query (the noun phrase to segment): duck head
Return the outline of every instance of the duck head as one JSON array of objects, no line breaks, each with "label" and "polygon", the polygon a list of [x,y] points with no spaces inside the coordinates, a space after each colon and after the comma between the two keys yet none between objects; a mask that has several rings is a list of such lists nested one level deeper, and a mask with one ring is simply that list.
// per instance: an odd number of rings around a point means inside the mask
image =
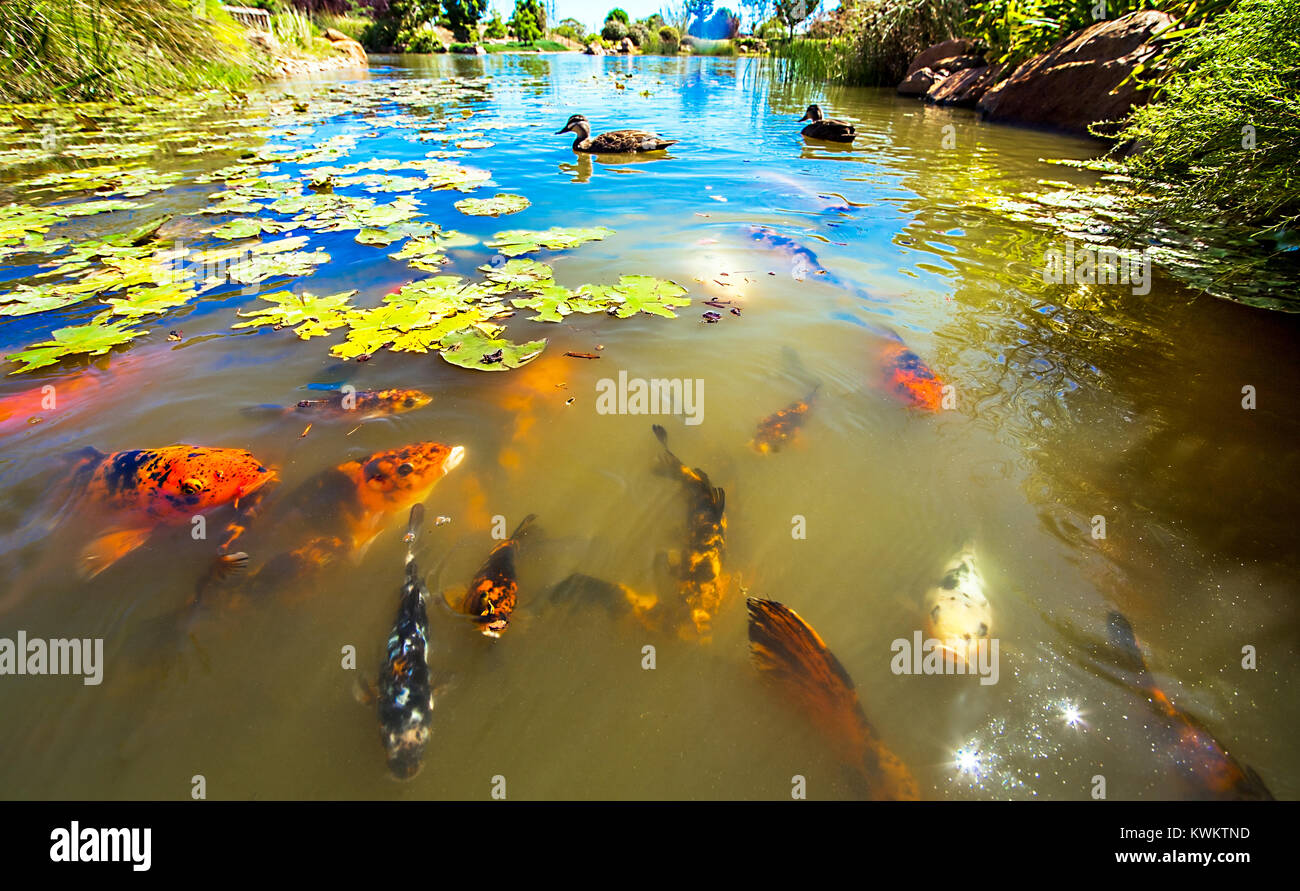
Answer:
[{"label": "duck head", "polygon": [[579,135],[580,138],[586,138],[590,133],[590,124],[583,114],[575,114],[570,117],[564,127],[557,131],[555,135],[559,135],[568,132],[573,132]]},{"label": "duck head", "polygon": [[818,104],[811,104],[807,109],[804,116],[798,122],[807,121],[819,121],[823,120],[823,114]]}]

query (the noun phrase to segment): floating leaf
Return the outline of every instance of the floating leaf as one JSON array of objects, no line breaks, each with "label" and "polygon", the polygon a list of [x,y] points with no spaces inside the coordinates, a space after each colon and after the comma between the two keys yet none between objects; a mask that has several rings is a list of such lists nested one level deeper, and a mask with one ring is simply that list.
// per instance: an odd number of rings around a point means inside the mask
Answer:
[{"label": "floating leaf", "polygon": [[530,321],[561,322],[565,316],[574,312],[585,313],[594,313],[604,311],[608,304],[576,293],[566,288],[549,283],[530,289],[530,297],[512,299],[511,304],[518,308],[529,308],[537,310],[537,314],[530,317]]},{"label": "floating leaf", "polygon": [[185,305],[195,298],[197,294],[192,283],[184,282],[131,289],[123,298],[111,298],[105,301],[113,314],[135,318],[149,314],[162,313],[173,308]]},{"label": "floating leaf", "polygon": [[456,231],[445,231],[411,239],[400,251],[389,255],[394,260],[407,260],[412,267],[431,272],[436,271],[448,261],[444,252],[447,248],[468,246],[475,243],[475,239]]},{"label": "floating leaf", "polygon": [[601,240],[613,234],[614,230],[603,227],[579,228],[566,228],[554,227],[546,231],[538,232],[523,230],[515,230],[496,233],[493,241],[487,242],[487,246],[495,248],[503,255],[513,257],[540,250],[568,250],[590,241]]},{"label": "floating leaf", "polygon": [[363,228],[354,238],[359,243],[380,246],[386,246],[396,241],[408,238],[423,236],[430,232],[435,224],[418,222],[402,222],[383,228]]},{"label": "floating leaf", "polygon": [[5,294],[0,294],[0,316],[19,316],[57,309],[61,309],[88,299],[90,295],[57,290],[51,285],[32,286],[28,285],[20,285],[15,290]]},{"label": "floating leaf", "polygon": [[553,278],[553,270],[549,265],[530,259],[513,259],[499,265],[485,264],[479,267],[489,281],[499,286],[497,290],[505,291],[514,290],[528,290],[530,286],[543,282],[550,284]]},{"label": "floating leaf", "polygon": [[344,313],[350,308],[348,302],[358,291],[350,290],[324,297],[317,297],[309,292],[297,295],[287,291],[281,291],[261,296],[261,300],[276,304],[274,308],[266,308],[247,313],[240,311],[238,315],[251,321],[234,324],[232,328],[247,328],[263,326],[284,327],[296,325],[295,332],[303,340],[323,335],[348,323]]},{"label": "floating leaf", "polygon": [[584,285],[578,290],[579,294],[607,304],[611,313],[620,318],[628,318],[640,312],[674,319],[676,315],[672,308],[689,305],[690,299],[685,297],[686,289],[672,282],[645,275],[621,275],[618,285]]},{"label": "floating leaf", "polygon": [[95,321],[85,325],[61,328],[52,332],[51,340],[35,344],[21,352],[8,356],[9,359],[23,365],[10,374],[18,374],[50,365],[67,356],[84,354],[89,356],[102,355],[113,347],[127,343],[149,331],[130,328],[133,320],[126,319],[114,322],[103,322]]},{"label": "floating leaf", "polygon": [[469,327],[443,337],[440,354],[445,361],[456,366],[481,371],[501,371],[521,367],[542,353],[548,343],[545,339],[519,344],[487,335],[476,327]]},{"label": "floating leaf", "polygon": [[528,199],[522,196],[499,193],[492,198],[488,199],[465,199],[455,202],[455,207],[463,213],[472,216],[491,216],[496,217],[501,215],[517,213],[529,207],[531,203]]},{"label": "floating leaf", "polygon": [[296,227],[293,222],[281,221],[259,217],[252,217],[229,221],[213,229],[211,233],[215,237],[229,240],[259,237],[262,233],[277,234],[292,230]]}]

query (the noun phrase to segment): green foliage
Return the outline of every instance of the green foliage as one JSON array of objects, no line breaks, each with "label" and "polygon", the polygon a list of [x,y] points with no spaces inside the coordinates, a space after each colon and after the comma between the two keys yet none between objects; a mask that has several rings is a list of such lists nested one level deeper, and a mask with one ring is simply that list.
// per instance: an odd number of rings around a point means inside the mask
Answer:
[{"label": "green foliage", "polygon": [[426,54],[446,52],[448,48],[443,45],[432,27],[422,27],[410,35],[404,42],[405,52],[419,54]]},{"label": "green foliage", "polygon": [[493,14],[486,27],[483,36],[488,39],[503,39],[507,37],[507,32],[505,24],[501,17],[500,12],[494,9]]},{"label": "green foliage", "polygon": [[215,0],[197,0],[202,14],[195,15],[195,2],[178,3],[173,0],[3,0],[0,4],[0,101],[89,100],[190,89],[247,86],[266,70],[267,60],[251,50],[242,30]]},{"label": "green foliage", "polygon": [[[820,0],[774,0],[774,7],[775,17],[786,30],[786,36],[792,38],[794,29],[814,14],[820,6]],[[883,5],[892,5],[890,0],[877,0]],[[868,5],[874,5],[867,0],[863,0]],[[901,0],[906,4],[908,0]]]},{"label": "green foliage", "polygon": [[1142,187],[1160,190],[1151,210],[1165,220],[1211,221],[1226,214],[1273,234],[1300,226],[1300,180],[1295,159],[1300,158],[1300,98],[1295,87],[1300,74],[1300,6],[1268,0],[1245,0],[1205,25],[1179,45],[1173,69],[1164,84],[1158,101],[1135,110],[1118,136],[1141,150],[1124,161],[1125,171]]},{"label": "green foliage", "polygon": [[313,27],[308,17],[304,14],[293,8],[272,15],[270,23],[270,31],[282,45],[292,47],[298,50],[307,50],[311,48],[313,36]]},{"label": "green foliage", "polygon": [[[453,32],[457,39],[463,41],[471,41],[477,37],[477,25],[486,10],[488,0],[441,0],[444,14],[449,27]],[[495,18],[499,21],[499,15]]]},{"label": "green foliage", "polygon": [[628,36],[632,39],[633,43],[639,47],[649,44],[651,40],[651,34],[649,28],[640,22],[631,25],[628,30]]},{"label": "green foliage", "polygon": [[613,8],[608,13],[605,20],[607,22],[613,20],[618,21],[625,25],[630,25],[630,18],[627,12],[621,8]]},{"label": "green foliage", "polygon": [[543,25],[545,21],[545,14],[541,6],[540,0],[516,0],[513,14],[509,23],[511,31],[522,44],[532,44],[543,36]]},{"label": "green foliage", "polygon": [[773,17],[768,19],[756,27],[754,31],[754,35],[759,38],[768,41],[774,41],[782,39],[785,35],[785,27],[778,18]]},{"label": "green foliage", "polygon": [[617,42],[629,36],[629,30],[627,24],[616,19],[609,19],[604,24],[601,31],[601,38],[607,41]]}]

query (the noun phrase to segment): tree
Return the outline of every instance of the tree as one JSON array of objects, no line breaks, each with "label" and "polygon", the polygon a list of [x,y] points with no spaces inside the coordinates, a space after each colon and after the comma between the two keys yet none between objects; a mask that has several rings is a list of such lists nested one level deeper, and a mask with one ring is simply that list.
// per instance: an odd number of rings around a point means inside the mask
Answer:
[{"label": "tree", "polygon": [[740,4],[749,16],[751,32],[756,31],[761,24],[769,18],[772,0],[740,0]]},{"label": "tree", "polygon": [[613,8],[607,15],[605,21],[616,20],[622,22],[625,26],[630,24],[630,19],[628,13],[621,8]]},{"label": "tree", "polygon": [[484,32],[484,37],[488,39],[501,39],[506,37],[507,33],[505,24],[501,18],[499,11],[494,9],[492,18],[488,23]]},{"label": "tree", "polygon": [[559,22],[559,24],[555,30],[578,42],[582,42],[587,33],[585,24],[575,18],[570,17],[566,17]]},{"label": "tree", "polygon": [[516,0],[513,14],[509,23],[511,30],[519,41],[527,45],[533,43],[542,36],[542,24],[546,16],[541,8],[540,0]]},{"label": "tree", "polygon": [[685,0],[684,11],[687,18],[689,32],[694,34],[704,22],[713,13],[714,0]]},{"label": "tree", "polygon": [[457,40],[465,42],[477,40],[477,24],[486,10],[487,0],[441,0],[445,16]]},{"label": "tree", "polygon": [[787,29],[787,36],[793,38],[794,28],[814,14],[820,4],[820,0],[778,0],[774,0],[775,15]]}]

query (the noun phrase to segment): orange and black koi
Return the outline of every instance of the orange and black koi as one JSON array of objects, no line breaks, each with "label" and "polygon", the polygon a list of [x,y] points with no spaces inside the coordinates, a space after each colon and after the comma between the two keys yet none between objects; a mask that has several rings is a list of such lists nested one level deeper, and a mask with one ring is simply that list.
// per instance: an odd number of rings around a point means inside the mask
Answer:
[{"label": "orange and black koi", "polygon": [[[75,491],[87,506],[106,510],[113,519],[112,528],[82,549],[81,567],[84,574],[91,578],[145,542],[155,527],[180,525],[191,522],[193,517],[229,503],[239,509],[241,499],[251,499],[276,475],[246,450],[180,445],[154,449],[140,449],[104,454],[90,447],[78,454],[73,475]],[[229,536],[220,548],[223,552],[244,529],[232,523]]]},{"label": "orange and black koi", "polygon": [[942,408],[944,383],[925,363],[918,355],[901,342],[891,342],[884,346],[878,359],[882,385],[886,391],[905,404],[928,412],[937,412]]},{"label": "orange and black koi", "polygon": [[819,635],[798,614],[779,602],[751,597],[747,601],[751,661],[763,681],[798,710],[826,737],[838,758],[858,772],[874,800],[919,800],[918,784],[902,761],[882,743],[861,707],[852,679]]},{"label": "orange and black koi", "polygon": [[484,636],[495,639],[500,637],[509,626],[510,618],[517,605],[519,587],[516,568],[516,560],[520,539],[536,516],[530,515],[523,519],[508,539],[498,544],[475,575],[460,607],[460,611],[473,618]]},{"label": "orange and black koi", "polygon": [[1121,613],[1112,612],[1107,615],[1108,639],[1124,658],[1125,667],[1135,675],[1136,683],[1149,697],[1157,712],[1163,719],[1161,748],[1182,774],[1202,790],[1216,799],[1245,800],[1273,800],[1273,796],[1253,769],[1239,764],[1194,718],[1175,706],[1157,685],[1143,658],[1130,623]]},{"label": "orange and black koi", "polygon": [[415,540],[424,517],[423,505],[417,504],[411,508],[406,539],[408,546],[405,562],[405,578],[401,591],[397,615],[386,645],[386,655],[380,669],[377,687],[378,713],[381,737],[390,771],[399,780],[413,779],[421,769],[424,752],[431,732],[434,697],[428,660],[429,642],[429,625],[427,611],[429,592],[417,568],[414,553]]},{"label": "orange and black koi", "polygon": [[665,473],[679,480],[687,497],[686,527],[687,531],[687,548],[677,572],[679,605],[686,613],[685,621],[677,622],[681,635],[706,641],[711,638],[713,621],[728,592],[730,580],[723,570],[726,527],[724,489],[713,487],[707,475],[700,469],[690,469],[668,449],[666,430],[655,424],[652,429],[663,448],[662,468]]},{"label": "orange and black koi", "polygon": [[393,518],[426,500],[439,480],[462,462],[466,449],[430,441],[378,452],[324,471],[311,478],[288,496],[277,512],[277,521],[267,525],[295,525],[308,531],[297,547],[270,560],[250,581],[258,591],[276,588],[309,577],[341,556],[360,557],[389,524]]},{"label": "orange and black koi", "polygon": [[341,417],[358,417],[363,420],[416,410],[431,403],[432,397],[417,389],[364,390],[351,393],[342,392],[327,399],[300,400],[294,407],[295,411],[316,416]]},{"label": "orange and black koi", "polygon": [[819,384],[803,399],[795,402],[761,420],[751,444],[753,448],[762,454],[774,453],[789,443],[804,422],[819,388]]}]

